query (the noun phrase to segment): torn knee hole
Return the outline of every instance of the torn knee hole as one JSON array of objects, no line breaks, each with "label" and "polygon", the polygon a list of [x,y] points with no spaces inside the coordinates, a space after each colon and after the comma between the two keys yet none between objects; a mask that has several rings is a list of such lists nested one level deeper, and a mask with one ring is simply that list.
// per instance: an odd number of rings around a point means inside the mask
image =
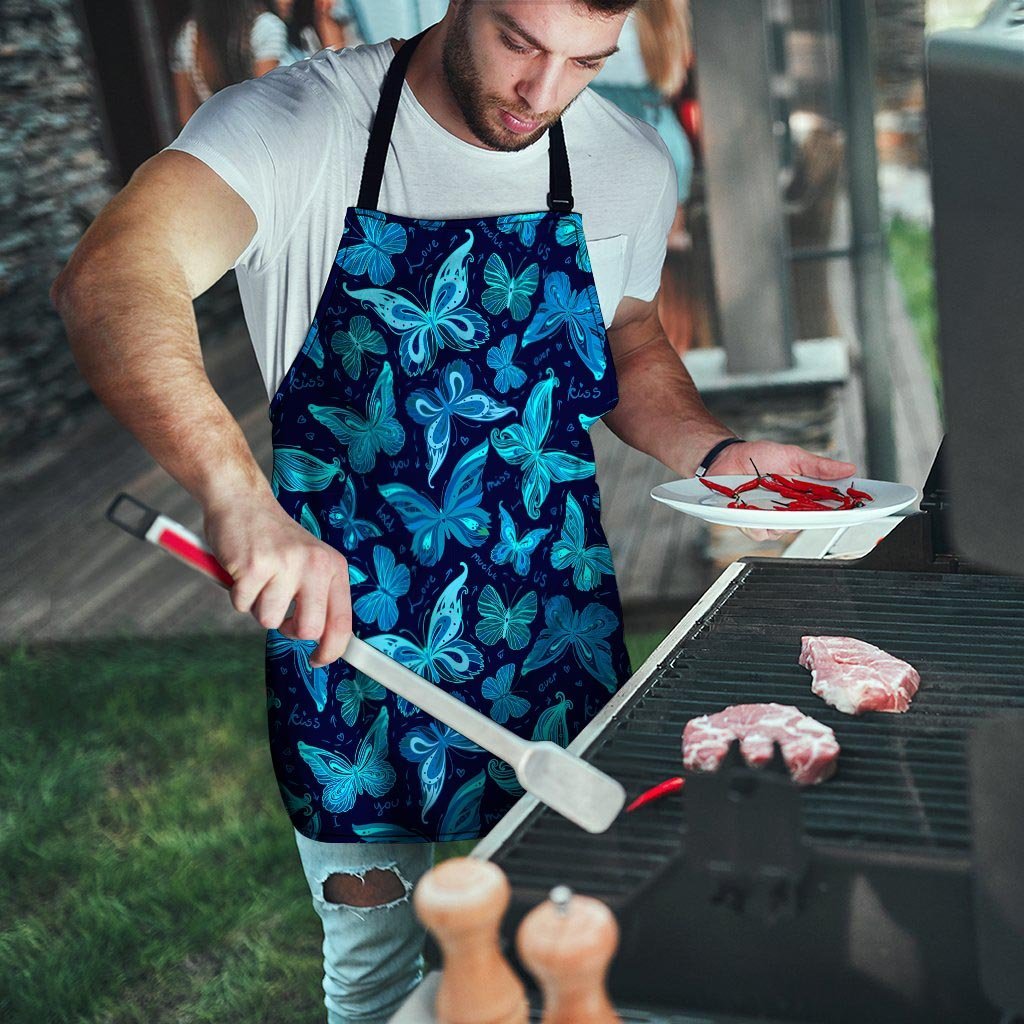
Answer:
[{"label": "torn knee hole", "polygon": [[366,871],[364,875],[332,874],[323,882],[323,894],[326,902],[356,907],[373,907],[387,904],[406,896],[406,887],[394,870],[377,868]]}]

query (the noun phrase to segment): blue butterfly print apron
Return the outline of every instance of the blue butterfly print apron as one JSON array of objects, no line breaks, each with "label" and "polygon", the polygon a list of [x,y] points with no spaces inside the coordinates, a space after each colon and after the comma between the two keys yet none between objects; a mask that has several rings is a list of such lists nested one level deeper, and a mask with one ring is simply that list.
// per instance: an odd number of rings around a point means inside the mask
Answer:
[{"label": "blue butterfly print apron", "polygon": [[[404,76],[419,36],[403,45],[387,72],[369,142],[357,208],[347,210],[341,244],[304,344],[271,402],[274,494],[293,519],[347,556],[356,635],[522,737],[568,745],[629,675],[617,588],[604,535],[589,427],[617,403],[617,387],[579,213],[574,213],[568,160],[561,123],[551,127],[548,210],[494,217],[431,222],[379,211],[379,192]],[[462,841],[486,834],[522,794],[510,767],[341,661],[317,670],[308,661],[315,644],[269,631],[265,658],[272,763],[293,826],[311,839],[332,842]]]}]

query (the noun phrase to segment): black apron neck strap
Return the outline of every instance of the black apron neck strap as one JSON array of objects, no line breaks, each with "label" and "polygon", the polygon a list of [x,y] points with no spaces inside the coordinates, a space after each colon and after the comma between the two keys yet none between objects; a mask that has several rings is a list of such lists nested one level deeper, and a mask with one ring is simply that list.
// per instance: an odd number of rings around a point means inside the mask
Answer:
[{"label": "black apron neck strap", "polygon": [[377,210],[387,154],[407,69],[417,46],[426,34],[425,30],[404,43],[392,60],[383,82],[380,100],[375,114],[365,158],[358,202],[359,209]]},{"label": "black apron neck strap", "polygon": [[568,213],[572,211],[574,203],[571,187],[571,176],[562,123],[560,118],[552,124],[548,131],[549,143],[550,188],[547,198],[548,209],[560,213]]},{"label": "black apron neck strap", "polygon": [[[358,209],[377,210],[387,155],[406,73],[413,54],[428,30],[424,31],[407,40],[392,60],[383,82],[380,99],[375,115],[366,152],[358,200]],[[574,203],[571,188],[571,177],[562,124],[560,119],[552,124],[548,132],[550,178],[547,202],[549,210],[560,213],[571,213]]]}]

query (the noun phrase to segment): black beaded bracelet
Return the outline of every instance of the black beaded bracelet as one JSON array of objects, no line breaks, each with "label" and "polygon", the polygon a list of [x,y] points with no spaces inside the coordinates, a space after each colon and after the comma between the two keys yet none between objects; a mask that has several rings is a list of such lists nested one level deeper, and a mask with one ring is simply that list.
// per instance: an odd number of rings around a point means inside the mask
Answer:
[{"label": "black beaded bracelet", "polygon": [[695,476],[699,478],[705,476],[715,459],[727,448],[732,445],[739,443],[744,443],[744,439],[737,437],[730,437],[719,442],[709,450],[695,472]]}]

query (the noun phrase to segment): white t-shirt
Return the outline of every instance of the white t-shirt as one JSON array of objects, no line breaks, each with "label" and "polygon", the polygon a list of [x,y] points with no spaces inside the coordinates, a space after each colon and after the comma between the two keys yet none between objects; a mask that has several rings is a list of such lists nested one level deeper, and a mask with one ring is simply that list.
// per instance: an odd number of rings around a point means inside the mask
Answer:
[{"label": "white t-shirt", "polygon": [[[346,209],[356,204],[369,131],[393,48],[387,42],[339,51],[325,50],[312,58],[222,90],[199,108],[169,148],[190,153],[208,165],[251,207],[259,226],[235,265],[243,310],[268,393],[271,399],[303,344],[339,246]],[[667,235],[676,210],[676,177],[669,154],[654,129],[628,115],[587,89],[563,115],[576,210],[581,212],[605,324],[609,324],[624,294],[650,301],[658,291]],[[468,218],[545,210],[549,183],[548,136],[513,154],[484,149],[456,138],[432,119],[406,83],[397,115],[379,203],[381,211],[425,219]]]}]

